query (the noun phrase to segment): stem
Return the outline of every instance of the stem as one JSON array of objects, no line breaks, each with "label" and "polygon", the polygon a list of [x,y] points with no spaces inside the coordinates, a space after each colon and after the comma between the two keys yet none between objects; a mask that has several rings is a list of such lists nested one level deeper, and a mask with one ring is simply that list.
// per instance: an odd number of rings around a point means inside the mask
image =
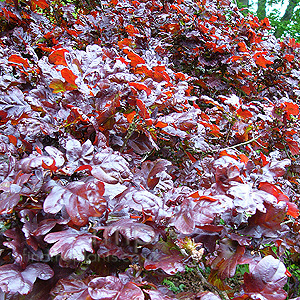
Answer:
[{"label": "stem", "polygon": [[198,268],[198,265],[195,269],[197,274],[199,277],[201,281],[203,286],[205,286],[210,290],[218,294],[219,294],[222,299],[229,300],[229,298],[225,291],[221,291],[213,285],[206,280],[208,279],[206,279]]},{"label": "stem", "polygon": [[221,151],[219,152],[223,151],[236,148],[240,146],[246,145],[255,141],[260,138],[260,134],[258,137],[252,138],[252,139],[238,144],[224,148],[220,149],[213,150],[210,152],[217,152]]}]

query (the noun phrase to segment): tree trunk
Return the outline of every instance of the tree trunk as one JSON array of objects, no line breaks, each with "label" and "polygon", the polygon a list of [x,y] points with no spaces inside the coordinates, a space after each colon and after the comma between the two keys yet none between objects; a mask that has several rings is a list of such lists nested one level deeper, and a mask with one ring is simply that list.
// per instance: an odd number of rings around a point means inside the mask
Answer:
[{"label": "tree trunk", "polygon": [[239,7],[246,8],[244,7],[248,8],[249,6],[249,0],[238,0]]},{"label": "tree trunk", "polygon": [[266,2],[268,1],[264,0],[258,0],[257,15],[259,19],[260,20],[264,19],[266,16]]},{"label": "tree trunk", "polygon": [[298,5],[299,1],[300,0],[289,0],[289,3],[286,9],[285,13],[281,19],[280,25],[276,27],[275,34],[276,38],[278,38],[282,35],[285,30],[287,25],[290,21],[292,17],[294,10],[294,8]]}]

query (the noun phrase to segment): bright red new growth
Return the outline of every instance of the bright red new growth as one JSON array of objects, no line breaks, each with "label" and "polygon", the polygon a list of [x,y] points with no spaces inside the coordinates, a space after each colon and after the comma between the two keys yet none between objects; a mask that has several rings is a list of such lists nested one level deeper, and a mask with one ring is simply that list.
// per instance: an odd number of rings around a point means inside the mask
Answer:
[{"label": "bright red new growth", "polygon": [[65,68],[61,70],[62,77],[69,83],[75,85],[76,85],[75,81],[78,76],[74,75],[72,71],[66,68]]},{"label": "bright red new growth", "polygon": [[48,59],[50,63],[57,65],[63,65],[67,67],[68,67],[68,65],[65,59],[65,53],[70,51],[64,49],[57,49],[59,50],[55,50],[49,55]]}]

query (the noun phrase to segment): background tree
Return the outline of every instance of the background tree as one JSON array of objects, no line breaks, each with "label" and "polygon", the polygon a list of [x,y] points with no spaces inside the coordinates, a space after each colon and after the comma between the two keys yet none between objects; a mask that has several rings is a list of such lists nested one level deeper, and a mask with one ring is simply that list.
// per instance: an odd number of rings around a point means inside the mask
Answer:
[{"label": "background tree", "polygon": [[[272,26],[274,27],[274,34],[278,39],[284,35],[289,35],[295,38],[299,41],[300,40],[299,27],[300,20],[299,9],[299,0],[283,0],[279,1],[267,0],[258,0],[252,3],[249,2],[249,0],[241,0],[237,2],[240,8],[248,8],[258,16],[259,20],[263,20],[266,17],[268,17]],[[285,6],[286,2],[287,4],[286,9]]]}]

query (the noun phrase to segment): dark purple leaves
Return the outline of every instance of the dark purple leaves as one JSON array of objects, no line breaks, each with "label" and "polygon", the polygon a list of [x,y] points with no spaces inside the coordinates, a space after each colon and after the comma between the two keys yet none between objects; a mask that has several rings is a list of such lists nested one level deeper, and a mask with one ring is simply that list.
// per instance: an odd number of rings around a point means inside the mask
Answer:
[{"label": "dark purple leaves", "polygon": [[26,269],[22,271],[17,265],[8,264],[0,266],[0,286],[2,290],[6,293],[13,293],[11,294],[19,293],[23,295],[28,293],[33,289],[33,285],[37,278],[44,280],[50,279],[54,274],[53,270],[46,264],[40,263],[33,263],[35,264],[28,265]]},{"label": "dark purple leaves", "polygon": [[143,243],[150,243],[155,237],[155,232],[152,227],[145,224],[136,222],[132,220],[121,220],[116,222],[115,222],[111,225],[107,226],[104,230],[103,236],[106,238],[111,236],[116,232],[120,234],[126,239],[129,241],[138,240]]},{"label": "dark purple leaves", "polygon": [[91,297],[96,300],[126,300],[130,299],[137,300],[144,300],[144,295],[141,289],[131,282],[128,282],[124,285],[119,278],[112,276],[108,276],[106,277],[98,277],[90,281],[88,286],[88,290]]},{"label": "dark purple leaves", "polygon": [[252,297],[259,298],[265,300],[282,300],[286,299],[287,293],[283,289],[283,287],[287,281],[287,277],[285,273],[286,269],[284,265],[280,260],[276,259],[272,256],[268,255],[255,265],[250,265],[250,274],[246,273],[244,275],[244,282],[245,280],[244,288],[246,293]]},{"label": "dark purple leaves", "polygon": [[105,212],[106,208],[106,200],[102,197],[104,193],[104,184],[99,181],[91,179],[87,179],[89,180],[81,181],[71,182],[65,186],[56,185],[55,184],[50,193],[45,200],[44,204],[44,208],[45,212],[54,213],[60,212],[64,205],[66,209],[74,224],[79,225],[83,225],[87,224],[89,217],[100,217]]},{"label": "dark purple leaves", "polygon": [[85,251],[94,252],[92,245],[93,238],[98,238],[90,233],[84,232],[80,232],[74,229],[69,229],[65,231],[63,231],[50,233],[45,236],[44,240],[48,243],[56,243],[51,247],[49,252],[50,256],[54,256],[60,253],[63,260],[70,260],[75,259],[82,262],[85,258]]},{"label": "dark purple leaves", "polygon": [[[66,299],[73,300],[78,300],[85,299],[89,296],[87,283],[83,281],[71,279],[62,279],[51,293],[57,296],[53,299],[56,300],[65,300],[67,296],[68,298]],[[63,291],[63,293],[60,292]]]}]

